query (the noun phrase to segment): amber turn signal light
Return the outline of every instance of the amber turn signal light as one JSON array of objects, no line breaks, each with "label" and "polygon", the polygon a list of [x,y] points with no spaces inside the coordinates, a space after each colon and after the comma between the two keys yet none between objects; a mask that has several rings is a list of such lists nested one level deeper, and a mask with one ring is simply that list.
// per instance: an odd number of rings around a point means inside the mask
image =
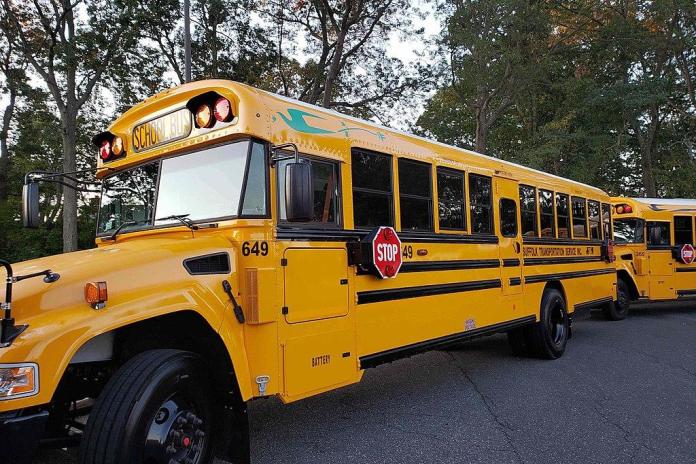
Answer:
[{"label": "amber turn signal light", "polygon": [[196,111],[195,118],[197,126],[201,128],[207,128],[211,126],[213,121],[213,113],[210,105],[206,104],[201,104]]},{"label": "amber turn signal light", "polygon": [[85,286],[85,299],[87,303],[91,305],[95,309],[102,309],[108,299],[107,284],[103,282],[88,282]]}]

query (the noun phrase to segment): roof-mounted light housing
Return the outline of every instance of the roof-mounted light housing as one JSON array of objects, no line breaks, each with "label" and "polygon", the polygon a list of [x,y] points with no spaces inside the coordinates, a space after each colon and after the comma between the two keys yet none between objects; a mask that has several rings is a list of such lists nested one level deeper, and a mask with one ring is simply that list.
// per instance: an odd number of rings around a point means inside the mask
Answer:
[{"label": "roof-mounted light housing", "polygon": [[122,138],[108,131],[104,131],[96,135],[92,138],[92,142],[98,149],[98,156],[102,161],[107,162],[125,156],[126,154],[125,144]]},{"label": "roof-mounted light housing", "polygon": [[210,91],[192,98],[187,102],[186,106],[194,116],[195,124],[197,128],[209,128],[214,127],[220,123],[227,123],[233,121],[235,116],[232,103],[229,99],[214,91]]}]

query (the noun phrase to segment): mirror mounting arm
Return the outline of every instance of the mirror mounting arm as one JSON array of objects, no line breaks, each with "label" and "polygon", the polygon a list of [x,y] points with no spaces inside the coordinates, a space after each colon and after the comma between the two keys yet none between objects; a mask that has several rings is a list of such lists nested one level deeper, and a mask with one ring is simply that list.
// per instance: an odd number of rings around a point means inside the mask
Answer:
[{"label": "mirror mounting arm", "polygon": [[[272,154],[270,158],[270,163],[271,167],[275,167],[277,162],[285,160],[294,158],[296,163],[300,162],[299,152],[296,144],[292,143],[284,143],[286,144],[272,145],[270,146]],[[294,154],[292,155],[277,155],[276,152],[284,149],[292,149]]]}]

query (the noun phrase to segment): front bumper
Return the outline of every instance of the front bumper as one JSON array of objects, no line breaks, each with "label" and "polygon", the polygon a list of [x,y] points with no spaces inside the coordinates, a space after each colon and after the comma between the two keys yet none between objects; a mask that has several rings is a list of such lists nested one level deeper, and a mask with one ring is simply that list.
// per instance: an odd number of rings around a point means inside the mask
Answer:
[{"label": "front bumper", "polygon": [[26,415],[22,415],[16,412],[0,413],[0,450],[1,462],[9,464],[17,464],[30,463],[44,432],[48,418],[48,412],[44,411]]}]

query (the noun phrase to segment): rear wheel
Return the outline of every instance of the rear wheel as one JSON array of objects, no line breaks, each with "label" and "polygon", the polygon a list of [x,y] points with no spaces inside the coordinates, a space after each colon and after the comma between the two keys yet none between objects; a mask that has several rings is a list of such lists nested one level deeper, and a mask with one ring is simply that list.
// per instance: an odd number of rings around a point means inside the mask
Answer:
[{"label": "rear wheel", "polygon": [[630,304],[630,291],[628,285],[625,280],[619,279],[617,282],[617,301],[607,304],[603,309],[603,313],[607,319],[614,321],[623,320],[628,315]]},{"label": "rear wheel", "polygon": [[570,330],[570,323],[565,301],[561,292],[556,289],[551,288],[544,291],[542,298],[540,312],[540,321],[526,328],[526,339],[530,346],[531,354],[544,359],[556,359],[563,355],[568,341]]},{"label": "rear wheel", "polygon": [[83,464],[109,464],[124,463],[167,464],[171,462],[193,464],[203,464],[210,461],[215,417],[211,402],[212,395],[204,367],[204,360],[192,352],[159,349],[141,353],[124,364],[110,380],[97,400],[88,420],[80,449],[79,462]]}]

